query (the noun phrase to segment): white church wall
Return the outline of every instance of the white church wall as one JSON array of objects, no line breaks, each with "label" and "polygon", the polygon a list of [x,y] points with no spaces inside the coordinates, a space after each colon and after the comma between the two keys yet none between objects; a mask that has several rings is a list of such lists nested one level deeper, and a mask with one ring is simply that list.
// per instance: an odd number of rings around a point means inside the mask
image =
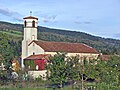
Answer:
[{"label": "white church wall", "polygon": [[[79,55],[81,57],[85,57],[91,59],[97,59],[97,58],[99,54],[89,53],[67,53],[67,56],[74,56]],[[45,54],[49,54],[53,56],[54,55],[58,53],[55,52],[45,52]]]},{"label": "white church wall", "polygon": [[26,40],[23,40],[22,43],[22,54],[21,58],[22,58],[21,62],[21,66],[24,67],[24,63],[23,65],[24,61],[23,59],[27,57],[28,51],[27,53],[28,49],[28,45]]},{"label": "white church wall", "polygon": [[74,56],[79,55],[81,57],[85,57],[91,59],[97,59],[97,58],[99,54],[89,53],[68,53],[67,56]]},{"label": "white church wall", "polygon": [[[27,40],[29,42],[33,40],[37,40],[37,28],[24,28],[24,34],[25,32],[24,39],[25,40]],[[34,36],[34,37],[33,38],[33,36]]]},{"label": "white church wall", "polygon": [[28,56],[33,55],[33,53],[36,54],[44,54],[44,50],[39,46],[35,43],[33,41],[28,47]]},{"label": "white church wall", "polygon": [[[25,58],[26,56],[26,41],[24,39],[22,42],[22,58]],[[23,46],[24,46],[24,47],[23,48]]]}]

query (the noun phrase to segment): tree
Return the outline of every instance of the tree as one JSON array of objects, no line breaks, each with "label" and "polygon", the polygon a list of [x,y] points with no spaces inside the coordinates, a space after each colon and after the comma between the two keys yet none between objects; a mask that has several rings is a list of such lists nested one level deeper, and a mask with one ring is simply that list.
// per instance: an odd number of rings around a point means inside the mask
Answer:
[{"label": "tree", "polygon": [[63,53],[58,53],[55,55],[50,57],[49,60],[49,64],[47,65],[47,69],[48,73],[47,74],[48,80],[49,80],[54,84],[59,84],[62,89],[64,83],[67,82],[73,82],[74,84],[74,81],[79,80],[81,80],[81,75],[79,58],[78,54],[77,56],[73,56],[69,57],[65,55],[67,54]]},{"label": "tree", "polygon": [[79,55],[75,55],[77,56],[71,56],[66,58],[66,64],[67,70],[66,68],[67,76],[69,81],[73,81],[74,82],[76,80],[80,80],[81,78],[80,79],[81,75],[81,71],[79,69],[80,64],[79,61]]},{"label": "tree", "polygon": [[2,57],[0,57],[5,65],[7,70],[11,65],[11,60],[13,60],[14,54],[13,56],[13,51],[8,41],[8,38],[6,34],[0,33],[0,56]]},{"label": "tree", "polygon": [[89,79],[93,79],[98,83],[104,82],[104,83],[108,84],[109,87],[109,84],[120,85],[120,56],[115,56],[111,57],[111,59],[107,61],[105,61],[97,59],[88,60],[86,57],[80,58],[78,55],[76,56],[67,57],[66,55],[62,53],[59,53],[55,55],[50,57],[49,60],[49,64],[47,65],[48,75],[48,79],[54,84],[60,84],[62,88],[63,83],[65,82],[74,81],[78,80],[76,81],[81,80],[82,88],[82,90],[84,90],[84,85],[85,83],[83,82]]},{"label": "tree", "polygon": [[109,83],[114,84],[120,85],[120,78],[119,80],[120,76],[120,56],[113,56],[112,55],[111,60],[107,61],[106,65],[108,69],[109,76],[108,81],[109,79]]},{"label": "tree", "polygon": [[97,64],[95,66],[95,70],[94,71],[97,75],[98,76],[94,78],[99,82],[103,82],[107,84],[109,84],[120,85],[119,81],[120,83],[120,78],[119,80],[120,76],[120,56],[112,56],[110,60],[106,61],[101,60],[97,61]]},{"label": "tree", "polygon": [[95,68],[96,60],[94,59],[90,60],[90,58],[88,61],[87,57],[79,57],[79,61],[80,61],[78,64],[78,69],[80,73],[79,77],[80,75],[81,87],[82,85],[81,90],[85,90],[84,89],[85,84],[84,86],[85,83],[84,82],[89,79],[95,79],[97,75],[97,73],[95,73]]},{"label": "tree", "polygon": [[65,59],[65,54],[61,53],[63,54],[60,53],[58,53],[55,55],[50,57],[49,60],[49,64],[47,65],[48,75],[47,73],[48,79],[49,80],[54,84],[60,84],[61,89],[63,87],[63,83],[66,82],[67,82],[66,71],[67,67],[66,69],[66,62],[64,61]]},{"label": "tree", "polygon": [[12,63],[12,70],[14,70],[16,72],[20,71],[21,67],[20,69],[20,65],[18,61],[19,60],[13,60]]}]

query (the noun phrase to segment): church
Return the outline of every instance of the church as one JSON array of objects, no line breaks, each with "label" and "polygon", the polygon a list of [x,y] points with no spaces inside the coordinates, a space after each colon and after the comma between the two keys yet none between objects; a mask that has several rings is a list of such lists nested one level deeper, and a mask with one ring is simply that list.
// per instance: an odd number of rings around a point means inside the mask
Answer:
[{"label": "church", "polygon": [[31,60],[40,60],[48,56],[49,55],[54,55],[58,52],[66,52],[67,54],[67,56],[74,56],[79,55],[81,57],[87,57],[89,59],[97,58],[99,54],[97,50],[96,49],[89,46],[85,44],[80,43],[76,43],[62,42],[54,42],[46,41],[38,40],[37,37],[37,30],[38,22],[38,18],[31,16],[29,16],[24,18],[24,37],[22,43],[22,58],[21,62],[22,68],[26,67],[24,63],[26,62],[24,61]]}]

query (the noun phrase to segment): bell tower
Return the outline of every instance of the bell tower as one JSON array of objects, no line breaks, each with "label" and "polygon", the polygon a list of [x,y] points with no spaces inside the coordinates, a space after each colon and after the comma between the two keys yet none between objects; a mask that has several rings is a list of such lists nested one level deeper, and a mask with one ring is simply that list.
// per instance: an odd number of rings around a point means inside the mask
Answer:
[{"label": "bell tower", "polygon": [[37,30],[38,18],[31,16],[30,16],[23,18],[24,20],[24,35],[22,43],[22,62],[21,60],[22,69],[24,66],[24,58],[28,57],[28,45],[31,41],[36,40],[37,40]]}]

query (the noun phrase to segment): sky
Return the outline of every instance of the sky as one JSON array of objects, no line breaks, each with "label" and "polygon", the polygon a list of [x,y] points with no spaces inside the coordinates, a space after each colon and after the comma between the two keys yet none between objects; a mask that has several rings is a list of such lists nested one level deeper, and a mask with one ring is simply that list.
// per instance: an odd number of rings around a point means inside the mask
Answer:
[{"label": "sky", "polygon": [[63,29],[67,30],[84,32],[90,34],[97,36],[108,38],[120,39],[120,0],[0,0],[0,21],[2,21],[14,23],[23,24],[23,18],[30,15],[30,11],[32,11],[32,16],[38,17],[39,19],[39,26],[41,26],[59,29]]}]

